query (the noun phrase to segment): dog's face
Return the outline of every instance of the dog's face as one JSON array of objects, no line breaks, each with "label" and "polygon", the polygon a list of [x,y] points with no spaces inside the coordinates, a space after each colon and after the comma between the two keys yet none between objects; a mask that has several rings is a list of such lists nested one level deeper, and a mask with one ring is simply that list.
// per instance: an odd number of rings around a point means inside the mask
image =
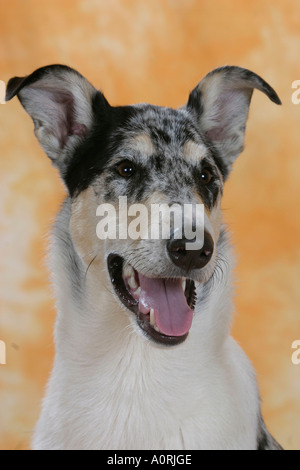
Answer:
[{"label": "dog's face", "polygon": [[[80,74],[64,66],[51,66],[40,69],[24,79],[15,78],[8,83],[7,100],[17,94],[21,102],[33,119],[35,126],[35,133],[45,151],[59,169],[72,201],[70,232],[74,246],[87,272],[96,259],[107,272],[107,286],[116,300],[147,338],[163,344],[174,345],[185,340],[192,325],[198,284],[204,284],[213,276],[217,260],[221,220],[220,202],[224,183],[235,159],[243,149],[245,126],[253,89],[257,88],[267,94],[271,100],[279,104],[280,100],[272,88],[258,76],[249,71],[235,67],[218,68],[205,77],[190,95],[186,106],[178,110],[147,105],[111,107],[101,93],[93,88]],[[125,195],[130,208],[141,203],[149,215],[154,204],[182,208],[187,204],[194,208],[198,205],[204,206],[203,240],[200,246],[187,245],[183,218],[172,219],[169,237],[151,238],[151,216],[145,221],[139,219],[139,236],[130,236],[134,211],[121,222],[121,213],[116,219],[118,227],[125,224],[127,236],[100,241],[97,235],[97,208],[104,204],[113,205],[116,213]],[[91,270],[92,276],[97,277],[97,270]],[[195,230],[195,220],[192,216],[191,224]]]},{"label": "dog's face", "polygon": [[[101,172],[86,189],[82,191],[74,198],[71,222],[71,231],[73,240],[82,257],[90,253],[86,263],[90,263],[94,256],[106,259],[110,282],[118,301],[129,311],[132,318],[148,336],[157,341],[169,344],[177,344],[185,339],[192,323],[196,293],[195,282],[204,283],[213,275],[217,255],[216,248],[221,224],[220,203],[224,177],[210,150],[204,143],[191,118],[187,112],[149,106],[140,106],[130,111],[130,115],[112,135],[114,146],[112,154],[104,163]],[[205,209],[205,243],[197,250],[185,250],[185,240],[174,238],[174,230],[181,228],[182,220],[178,221],[181,227],[173,227],[171,239],[142,237],[135,239],[129,236],[124,240],[100,242],[96,237],[97,207],[106,203],[113,204],[117,210],[120,198],[127,195],[128,208],[137,203],[144,206],[149,216],[153,204],[178,204],[181,208],[185,204],[203,204]],[[150,216],[146,222],[147,234],[151,229],[152,221]],[[127,227],[132,223],[133,217],[127,217]],[[98,146],[95,138],[95,153]]]}]

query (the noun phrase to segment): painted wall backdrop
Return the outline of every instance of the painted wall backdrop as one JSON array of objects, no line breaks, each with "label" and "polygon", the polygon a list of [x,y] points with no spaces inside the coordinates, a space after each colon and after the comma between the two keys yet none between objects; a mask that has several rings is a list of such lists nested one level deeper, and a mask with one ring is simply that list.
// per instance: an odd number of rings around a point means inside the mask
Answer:
[{"label": "painted wall backdrop", "polygon": [[[117,105],[139,102],[145,102],[176,107],[185,103],[189,92],[209,70],[224,64],[239,65],[253,70],[270,82],[280,95],[284,105],[279,109],[259,92],[254,93],[247,132],[246,149],[235,165],[235,170],[227,184],[223,206],[226,220],[232,232],[237,254],[235,315],[233,333],[251,359],[257,371],[266,422],[277,439],[288,449],[300,449],[300,366],[291,364],[292,342],[300,338],[300,216],[300,105],[291,104],[292,82],[300,79],[300,6],[298,0],[253,0],[249,2],[237,0],[74,0],[1,0],[0,29],[0,79],[6,82],[11,76],[28,74],[38,67],[54,63],[63,63],[75,67],[95,85],[103,90],[111,103]],[[29,449],[31,434],[39,414],[41,401],[54,356],[52,337],[55,318],[55,309],[46,264],[47,235],[54,217],[64,197],[64,189],[55,171],[35,140],[31,121],[16,99],[0,107],[0,243],[0,338],[7,344],[7,365],[0,365],[0,449]]]}]

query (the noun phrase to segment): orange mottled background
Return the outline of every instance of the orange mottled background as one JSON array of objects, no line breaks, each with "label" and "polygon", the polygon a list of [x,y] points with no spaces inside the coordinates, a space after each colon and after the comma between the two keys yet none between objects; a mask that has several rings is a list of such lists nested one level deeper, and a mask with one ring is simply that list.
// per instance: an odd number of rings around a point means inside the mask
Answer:
[{"label": "orange mottled background", "polygon": [[[236,305],[238,314],[234,323],[234,335],[250,357],[257,371],[267,425],[286,449],[300,449],[300,366],[291,364],[292,342],[300,338],[300,106],[291,103],[292,82],[300,79],[300,6],[298,0],[254,0],[250,2],[233,0],[1,0],[0,27],[0,79],[7,82],[10,77],[26,75],[41,66],[53,63],[65,63],[77,69],[104,92],[111,103],[116,105],[147,101],[156,104],[176,107],[185,103],[189,92],[208,71],[220,65],[233,64],[252,69],[271,83],[282,99],[283,107],[277,107],[258,91],[254,95],[247,132],[246,149],[235,165],[235,170],[228,182],[223,205],[226,219],[233,234],[237,255]],[[32,431],[39,414],[41,400],[53,360],[54,350],[52,340],[55,311],[45,260],[48,231],[64,195],[64,190],[54,170],[33,136],[31,121],[16,100],[0,107],[0,338],[7,344],[7,365],[0,365],[0,449],[28,449]]]}]

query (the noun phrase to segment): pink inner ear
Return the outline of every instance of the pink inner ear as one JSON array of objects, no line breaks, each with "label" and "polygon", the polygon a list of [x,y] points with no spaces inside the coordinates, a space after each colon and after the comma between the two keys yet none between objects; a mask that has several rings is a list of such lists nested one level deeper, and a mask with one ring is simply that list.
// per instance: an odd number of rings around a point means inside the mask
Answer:
[{"label": "pink inner ear", "polygon": [[28,90],[26,94],[31,93],[31,101],[34,101],[37,109],[36,118],[43,123],[44,127],[51,129],[54,136],[58,139],[61,150],[65,147],[68,137],[75,135],[83,138],[87,133],[87,129],[86,125],[75,121],[74,110],[74,97],[70,91],[57,89],[53,86],[45,85],[44,87],[41,83],[37,83]]},{"label": "pink inner ear", "polygon": [[208,129],[205,133],[208,139],[212,141],[219,142],[227,139],[233,130],[237,119],[243,123],[245,113],[245,109],[247,113],[247,104],[243,93],[238,88],[237,90],[223,91],[221,95],[217,97],[212,108],[215,127]]},{"label": "pink inner ear", "polygon": [[206,136],[209,140],[218,142],[224,140],[226,135],[225,129],[221,127],[215,127],[211,129],[208,129],[205,133]]}]

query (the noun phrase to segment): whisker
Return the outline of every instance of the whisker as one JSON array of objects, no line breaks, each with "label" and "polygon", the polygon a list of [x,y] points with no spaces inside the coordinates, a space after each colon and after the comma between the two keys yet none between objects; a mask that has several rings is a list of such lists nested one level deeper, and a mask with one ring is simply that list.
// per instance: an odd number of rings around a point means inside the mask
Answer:
[{"label": "whisker", "polygon": [[96,255],[91,261],[88,266],[85,273],[84,279],[86,280],[88,272],[92,264],[96,259],[98,255]]}]

